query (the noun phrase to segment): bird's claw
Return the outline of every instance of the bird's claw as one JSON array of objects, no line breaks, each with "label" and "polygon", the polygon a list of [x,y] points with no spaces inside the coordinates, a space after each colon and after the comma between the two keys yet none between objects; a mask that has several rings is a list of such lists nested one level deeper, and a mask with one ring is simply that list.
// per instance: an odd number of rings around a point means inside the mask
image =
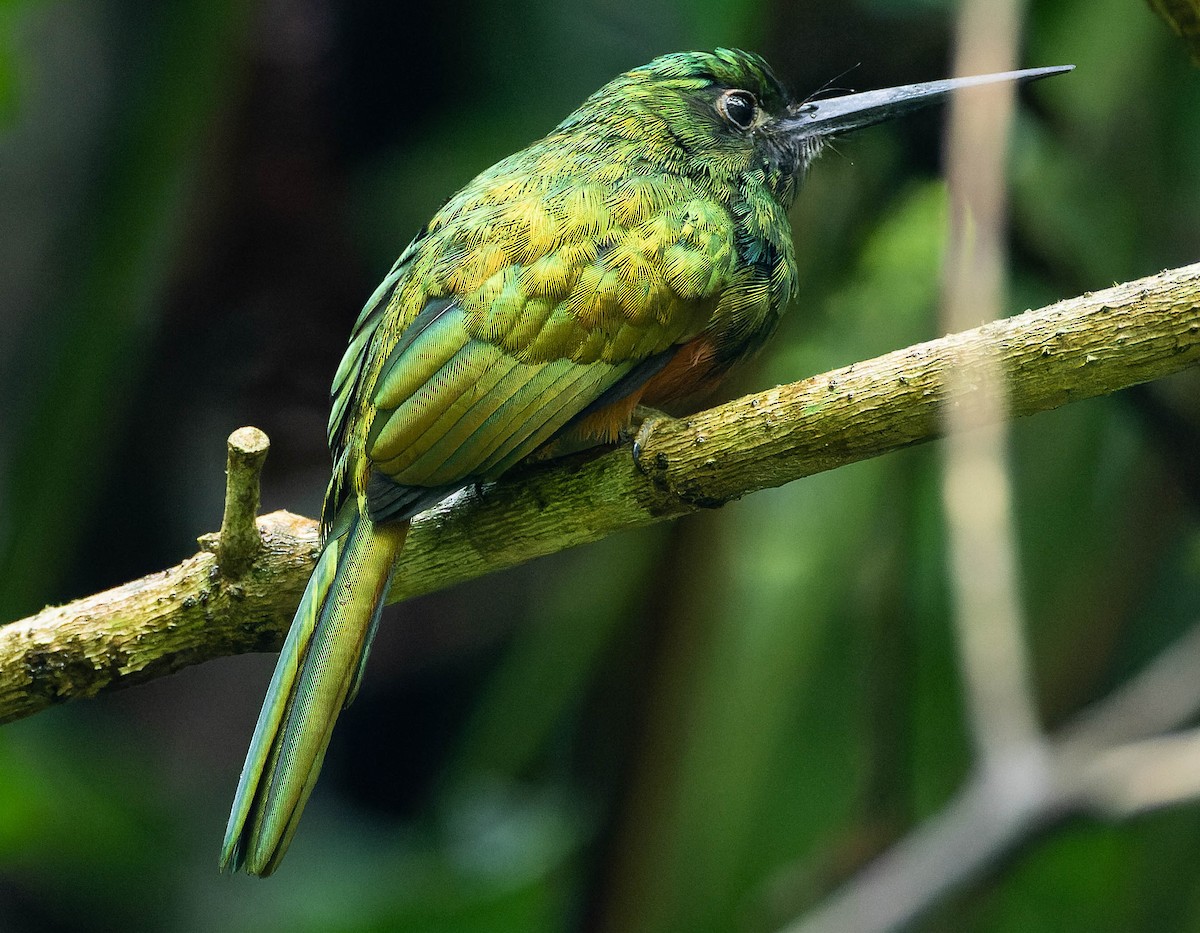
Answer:
[{"label": "bird's claw", "polygon": [[634,410],[631,416],[629,428],[625,432],[625,439],[632,437],[632,457],[639,470],[646,472],[641,462],[642,453],[649,438],[656,426],[665,421],[673,420],[670,416],[659,410],[646,406],[639,405]]}]

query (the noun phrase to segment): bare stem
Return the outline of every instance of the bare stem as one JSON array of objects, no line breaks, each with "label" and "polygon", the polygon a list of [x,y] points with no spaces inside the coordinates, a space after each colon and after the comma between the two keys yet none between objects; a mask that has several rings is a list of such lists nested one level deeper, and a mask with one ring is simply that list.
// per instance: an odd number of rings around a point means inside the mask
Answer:
[{"label": "bare stem", "polygon": [[[1030,758],[1042,738],[1030,684],[1028,652],[1024,634],[1007,457],[1008,386],[999,352],[984,354],[951,370],[951,404],[947,406],[943,495],[960,661],[970,723],[978,753],[983,759]],[[958,330],[979,319],[992,320],[1001,314],[1006,278],[1005,236],[1007,208],[1005,157],[1015,95],[1013,84],[1003,83],[985,89],[983,94],[957,94],[951,102],[946,141],[947,168],[951,205],[951,234],[943,286],[942,311],[947,330]],[[1015,69],[1022,8],[1021,0],[963,0],[956,22],[955,73],[966,74]]]},{"label": "bare stem", "polygon": [[827,900],[780,933],[879,933],[904,929],[1043,828],[1073,812],[1085,811],[1110,818],[1124,818],[1152,809],[1195,799],[1200,793],[1200,729],[1171,734],[1200,712],[1200,681],[1194,675],[1200,660],[1200,627],[1195,626],[1128,683],[1094,705],[1042,744],[1031,743],[1023,760],[1020,755],[989,759],[941,810],[873,862]]},{"label": "bare stem", "polygon": [[269,450],[269,441],[266,434],[256,427],[242,427],[232,433],[227,440],[227,474],[225,506],[217,551],[219,566],[226,577],[238,577],[245,573],[262,547],[262,541],[256,526],[256,518],[260,502],[260,487],[259,478]]}]

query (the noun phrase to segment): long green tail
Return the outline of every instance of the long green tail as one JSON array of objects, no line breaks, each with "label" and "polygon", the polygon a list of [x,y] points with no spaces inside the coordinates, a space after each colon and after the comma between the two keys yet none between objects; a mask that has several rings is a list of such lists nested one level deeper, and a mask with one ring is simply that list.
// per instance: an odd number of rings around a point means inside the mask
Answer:
[{"label": "long green tail", "polygon": [[338,715],[356,693],[395,562],[408,531],[407,521],[377,526],[359,513],[353,500],[339,514],[307,586],[280,655],[246,756],[226,832],[220,863],[222,869],[266,876],[277,868],[291,840],[305,804],[315,784]]}]

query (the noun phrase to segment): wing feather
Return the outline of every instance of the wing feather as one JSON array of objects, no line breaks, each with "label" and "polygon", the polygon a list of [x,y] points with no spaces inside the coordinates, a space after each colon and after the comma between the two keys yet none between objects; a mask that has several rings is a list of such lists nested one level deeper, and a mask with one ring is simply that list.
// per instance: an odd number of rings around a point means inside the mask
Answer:
[{"label": "wing feather", "polygon": [[[380,515],[400,515],[429,500],[419,489],[451,490],[476,480],[493,478],[534,452],[601,399],[616,401],[637,391],[681,345],[704,330],[733,272],[733,223],[726,209],[689,191],[658,191],[659,197],[630,197],[629,182],[584,192],[602,229],[573,224],[568,202],[580,186],[557,186],[536,179],[512,186],[503,165],[450,201],[377,292],[356,333],[335,384],[335,418],[348,445],[345,472],[355,475],[355,488],[374,502]],[[640,179],[641,187],[654,194],[655,180]]]},{"label": "wing feather", "polygon": [[557,360],[540,366],[522,387],[520,392],[512,395],[501,404],[482,426],[471,453],[478,462],[481,473],[485,475],[499,475],[496,464],[507,457],[528,431],[531,418],[537,410],[552,398],[571,394],[577,384],[587,374],[582,367],[567,360]]},{"label": "wing feather", "polygon": [[588,368],[578,367],[579,372],[572,373],[563,390],[549,398],[543,398],[540,406],[531,406],[527,411],[536,412],[536,417],[528,416],[518,423],[518,428],[490,458],[489,474],[500,475],[530,455],[550,439],[593,399],[602,394],[607,387],[615,382],[629,369],[631,365],[610,366],[607,371],[598,372],[591,367],[601,367],[607,364],[588,364]]}]

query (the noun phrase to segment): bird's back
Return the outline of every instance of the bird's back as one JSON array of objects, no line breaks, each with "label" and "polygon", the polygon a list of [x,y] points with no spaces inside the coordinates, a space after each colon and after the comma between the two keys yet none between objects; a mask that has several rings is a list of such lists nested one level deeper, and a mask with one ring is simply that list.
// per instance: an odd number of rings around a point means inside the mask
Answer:
[{"label": "bird's back", "polygon": [[[497,476],[623,388],[612,418],[623,418],[646,386],[692,341],[708,338],[707,360],[738,356],[719,342],[760,340],[793,287],[794,269],[784,209],[747,207],[745,190],[752,178],[723,179],[686,172],[688,155],[677,141],[654,133],[649,141],[619,122],[566,123],[552,134],[482,173],[449,200],[408,248],[365,310],[335,382],[330,440],[341,469],[331,485],[332,506],[351,492],[390,500],[372,513],[383,518],[428,505],[430,497],[475,480]],[[611,436],[616,425],[605,422],[591,427],[598,438]]]}]

